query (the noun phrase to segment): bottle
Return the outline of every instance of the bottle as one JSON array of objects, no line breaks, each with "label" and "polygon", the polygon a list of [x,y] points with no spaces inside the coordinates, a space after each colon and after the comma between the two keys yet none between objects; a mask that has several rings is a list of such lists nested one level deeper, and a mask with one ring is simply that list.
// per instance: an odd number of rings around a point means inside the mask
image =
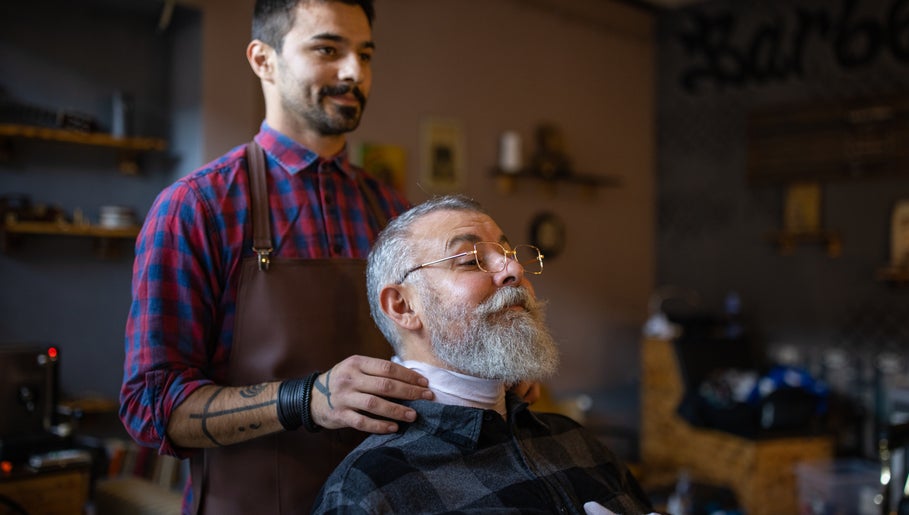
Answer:
[{"label": "bottle", "polygon": [[694,512],[690,478],[687,470],[683,469],[679,473],[673,493],[669,497],[667,501],[667,512],[672,515],[690,515]]},{"label": "bottle", "polygon": [[520,172],[523,166],[522,157],[522,145],[520,135],[515,131],[506,131],[501,135],[499,153],[499,169],[504,172],[509,173],[516,173]]},{"label": "bottle", "polygon": [[738,293],[734,291],[729,291],[724,300],[724,316],[725,322],[723,334],[726,338],[735,340],[741,338],[744,334],[744,326],[742,318],[741,298]]},{"label": "bottle", "polygon": [[132,102],[130,96],[121,91],[116,91],[113,96],[112,103],[111,136],[118,138],[123,138],[129,136],[131,132]]}]

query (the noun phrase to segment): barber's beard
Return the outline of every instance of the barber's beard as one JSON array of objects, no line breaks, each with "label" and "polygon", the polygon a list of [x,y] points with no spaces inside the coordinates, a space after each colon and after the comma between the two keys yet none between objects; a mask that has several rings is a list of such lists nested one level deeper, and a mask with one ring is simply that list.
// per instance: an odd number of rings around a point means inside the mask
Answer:
[{"label": "barber's beard", "polygon": [[[558,348],[544,323],[543,305],[533,297],[527,289],[520,287],[507,287],[499,289],[492,297],[474,309],[450,307],[425,283],[422,288],[422,298],[426,311],[426,324],[436,356],[454,370],[465,374],[488,379],[497,379],[509,384],[521,381],[536,381],[552,376],[557,370],[559,362]],[[524,306],[524,310],[507,309],[516,305]]]},{"label": "barber's beard", "polygon": [[[344,134],[353,131],[358,127],[366,102],[366,97],[358,87],[345,84],[335,86],[323,86],[308,104],[305,98],[284,96],[282,100],[286,109],[299,114],[313,130],[324,136],[331,136]],[[359,102],[359,107],[330,105],[331,103],[328,97],[335,94],[344,94],[351,91]]]},{"label": "barber's beard", "polygon": [[[366,98],[358,87],[348,84],[341,84],[336,86],[325,86],[319,90],[317,105],[306,115],[310,122],[322,134],[328,136],[341,134],[355,130],[358,126],[366,103]],[[347,106],[329,106],[326,98],[332,95],[342,95],[350,91],[360,102],[359,107]],[[328,111],[333,108],[338,111],[334,115]]]}]

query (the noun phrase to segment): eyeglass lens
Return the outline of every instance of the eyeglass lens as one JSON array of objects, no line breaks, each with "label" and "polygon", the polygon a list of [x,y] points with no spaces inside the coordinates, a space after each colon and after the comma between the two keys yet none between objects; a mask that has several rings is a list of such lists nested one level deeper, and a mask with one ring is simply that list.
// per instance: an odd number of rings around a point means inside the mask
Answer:
[{"label": "eyeglass lens", "polygon": [[[504,269],[506,261],[505,257],[506,251],[504,247],[496,243],[480,242],[475,245],[477,253],[478,264],[480,269],[492,273],[498,273]],[[542,265],[539,253],[535,247],[527,245],[516,245],[512,251],[508,251],[523,268],[526,273],[536,274],[542,272]]]}]

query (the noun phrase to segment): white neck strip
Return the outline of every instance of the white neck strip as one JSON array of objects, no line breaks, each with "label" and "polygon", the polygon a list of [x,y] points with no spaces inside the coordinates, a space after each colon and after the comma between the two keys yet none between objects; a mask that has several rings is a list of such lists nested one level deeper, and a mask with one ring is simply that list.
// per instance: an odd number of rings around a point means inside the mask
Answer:
[{"label": "white neck strip", "polygon": [[430,390],[434,393],[436,402],[448,404],[495,410],[504,418],[506,414],[505,391],[504,384],[499,380],[490,380],[462,374],[449,370],[433,366],[423,362],[411,360],[404,361],[395,355],[391,360],[419,373],[428,379]]}]

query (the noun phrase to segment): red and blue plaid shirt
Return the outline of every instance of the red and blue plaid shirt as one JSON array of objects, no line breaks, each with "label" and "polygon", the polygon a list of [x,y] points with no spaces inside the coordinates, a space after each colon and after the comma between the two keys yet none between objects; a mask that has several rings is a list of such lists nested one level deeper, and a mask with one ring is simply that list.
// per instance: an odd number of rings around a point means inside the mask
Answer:
[{"label": "red and blue plaid shirt", "polygon": [[[126,326],[124,377],[120,397],[120,417],[131,436],[144,445],[157,447],[160,453],[183,457],[189,456],[186,450],[176,449],[164,431],[173,410],[201,385],[224,383],[232,344],[240,260],[253,255],[245,144],[239,147],[181,179],[162,191],[151,207],[136,243],[131,305]],[[254,140],[266,151],[271,226],[275,257],[312,259],[323,258],[365,258],[380,229],[361,190],[358,175],[365,173],[349,163],[346,151],[327,161],[264,123]],[[382,210],[389,219],[409,208],[407,200],[391,188],[364,174],[362,184],[373,192]]]}]

